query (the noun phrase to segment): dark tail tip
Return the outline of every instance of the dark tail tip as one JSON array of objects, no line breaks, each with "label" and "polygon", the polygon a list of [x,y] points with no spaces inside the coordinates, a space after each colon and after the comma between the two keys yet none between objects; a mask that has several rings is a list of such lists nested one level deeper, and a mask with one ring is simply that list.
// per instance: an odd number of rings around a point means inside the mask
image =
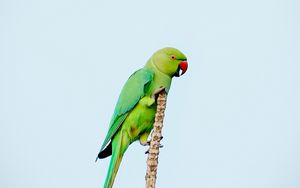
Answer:
[{"label": "dark tail tip", "polygon": [[112,153],[112,146],[111,141],[108,146],[107,144],[107,146],[104,150],[100,151],[96,159],[96,162],[98,159],[102,159],[107,157],[111,155]]}]

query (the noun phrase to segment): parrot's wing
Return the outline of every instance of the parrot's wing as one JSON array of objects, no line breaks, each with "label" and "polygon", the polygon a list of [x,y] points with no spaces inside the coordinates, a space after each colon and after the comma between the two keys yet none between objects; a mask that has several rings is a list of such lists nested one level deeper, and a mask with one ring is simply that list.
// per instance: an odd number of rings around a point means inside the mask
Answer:
[{"label": "parrot's wing", "polygon": [[110,127],[106,137],[100,151],[100,154],[108,144],[111,139],[119,129],[123,122],[126,118],[128,114],[135,106],[138,102],[145,94],[145,92],[153,79],[154,74],[151,70],[143,68],[137,71],[131,75],[125,84],[122,90],[115,108],[113,116],[110,123]]}]

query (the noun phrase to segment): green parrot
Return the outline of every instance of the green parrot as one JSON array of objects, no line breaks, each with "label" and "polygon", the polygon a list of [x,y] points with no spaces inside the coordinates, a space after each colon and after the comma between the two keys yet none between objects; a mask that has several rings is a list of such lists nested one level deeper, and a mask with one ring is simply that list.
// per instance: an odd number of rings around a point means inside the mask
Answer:
[{"label": "green parrot", "polygon": [[139,69],[131,75],[125,84],[118,99],[112,118],[110,122],[109,129],[96,160],[104,158],[112,155],[105,183],[103,188],[110,188],[112,187],[120,164],[123,156],[129,145],[135,141],[139,140],[142,145],[149,145],[148,138],[153,126],[156,110],[156,104],[157,94],[163,90],[165,90],[167,94],[170,88],[172,79],[174,76],[178,77],[184,74],[188,67],[187,59],[185,55],[175,48],[168,47],[159,50],[152,55],[143,68]]}]

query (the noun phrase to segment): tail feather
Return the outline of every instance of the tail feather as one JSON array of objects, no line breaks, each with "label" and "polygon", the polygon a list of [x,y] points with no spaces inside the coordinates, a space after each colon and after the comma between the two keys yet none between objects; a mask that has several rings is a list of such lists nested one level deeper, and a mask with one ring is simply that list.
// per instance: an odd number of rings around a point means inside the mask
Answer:
[{"label": "tail feather", "polygon": [[97,158],[102,159],[107,157],[111,155],[112,153],[112,143],[110,142],[104,150],[100,151],[97,157]]},{"label": "tail feather", "polygon": [[104,188],[112,188],[114,181],[120,165],[121,161],[123,157],[124,152],[125,152],[129,145],[129,140],[127,134],[123,134],[123,131],[119,131],[115,137],[113,138],[112,145],[112,155],[108,171],[104,186]]}]

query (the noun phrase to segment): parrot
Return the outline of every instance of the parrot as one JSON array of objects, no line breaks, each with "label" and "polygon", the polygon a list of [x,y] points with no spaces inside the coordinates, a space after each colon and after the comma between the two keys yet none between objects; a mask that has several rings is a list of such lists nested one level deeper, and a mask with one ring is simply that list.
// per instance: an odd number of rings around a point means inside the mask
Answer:
[{"label": "parrot", "polygon": [[182,76],[187,71],[188,65],[187,59],[185,55],[177,49],[172,47],[166,47],[157,51],[151,56],[143,67],[132,74],[128,79],[122,89],[117,102],[109,125],[109,129],[99,152],[97,156],[96,160],[105,158],[111,155],[111,158],[104,186],[104,188],[112,188],[118,170],[123,156],[130,144],[139,140],[140,144],[144,146],[149,145],[148,137],[152,130],[155,118],[158,94],[164,90],[168,94],[171,84],[172,78]]}]

